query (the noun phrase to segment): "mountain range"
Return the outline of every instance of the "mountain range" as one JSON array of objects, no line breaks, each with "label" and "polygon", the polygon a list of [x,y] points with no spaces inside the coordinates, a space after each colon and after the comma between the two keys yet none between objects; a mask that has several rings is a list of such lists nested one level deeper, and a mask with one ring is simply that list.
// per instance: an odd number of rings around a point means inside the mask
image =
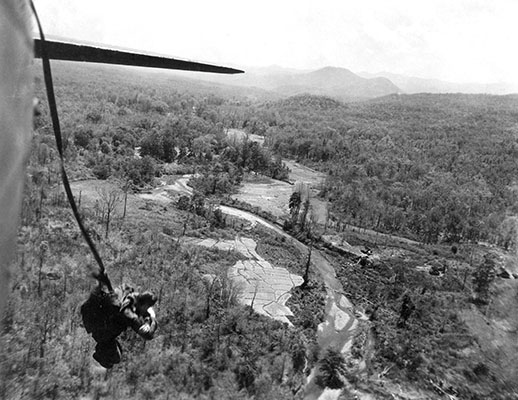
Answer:
[{"label": "mountain range", "polygon": [[258,69],[254,68],[247,70],[245,74],[232,76],[197,75],[196,79],[208,80],[213,82],[230,84],[231,85],[258,88],[265,90],[282,97],[304,94],[322,95],[346,101],[367,99],[401,92],[401,90],[388,79],[383,77],[364,78],[344,68],[327,67],[313,71],[302,71],[275,67]]},{"label": "mountain range", "polygon": [[501,82],[497,83],[460,83],[444,81],[436,79],[430,79],[407,76],[388,72],[371,73],[365,72],[361,72],[357,75],[370,79],[378,77],[383,77],[388,79],[392,82],[404,92],[408,94],[423,93],[443,93],[490,94],[502,95],[514,93],[518,93],[518,85]]},{"label": "mountain range", "polygon": [[502,94],[518,93],[518,85],[499,83],[482,84],[478,83],[458,83],[400,75],[388,72],[372,73],[362,72],[357,74],[345,68],[327,67],[312,71],[291,69],[274,66],[262,68],[245,68],[246,74],[227,76],[195,73],[183,73],[183,75],[203,81],[260,91],[266,96],[268,92],[272,98],[284,97],[302,94],[322,95],[345,101],[358,101],[392,94],[403,93],[411,94],[418,93],[480,93],[504,95]]}]

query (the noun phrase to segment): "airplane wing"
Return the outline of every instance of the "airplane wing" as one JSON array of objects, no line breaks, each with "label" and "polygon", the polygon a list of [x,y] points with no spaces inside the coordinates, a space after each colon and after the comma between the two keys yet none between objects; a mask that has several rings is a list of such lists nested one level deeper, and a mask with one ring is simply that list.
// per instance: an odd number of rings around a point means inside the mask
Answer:
[{"label": "airplane wing", "polygon": [[[101,45],[93,45],[46,39],[45,46],[49,59],[111,64],[169,69],[192,71],[227,74],[232,74],[243,73],[244,71],[232,68],[179,59],[171,58],[166,56],[149,54],[135,51],[122,50],[114,48],[106,48]],[[40,39],[34,38],[34,49],[36,58],[41,58],[41,49],[42,45]]]}]

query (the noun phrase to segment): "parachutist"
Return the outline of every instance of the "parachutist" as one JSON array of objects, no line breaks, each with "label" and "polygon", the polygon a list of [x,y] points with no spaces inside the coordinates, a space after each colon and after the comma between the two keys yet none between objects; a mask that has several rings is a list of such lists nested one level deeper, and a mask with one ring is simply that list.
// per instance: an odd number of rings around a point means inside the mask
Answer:
[{"label": "parachutist", "polygon": [[112,292],[106,291],[103,284],[99,283],[88,299],[81,307],[81,313],[85,330],[91,334],[97,344],[93,358],[106,368],[111,368],[121,360],[121,347],[116,338],[129,326],[144,339],[151,340],[157,328],[156,316],[153,307],[157,298],[150,292],[137,293],[132,287],[126,285],[115,288]]}]

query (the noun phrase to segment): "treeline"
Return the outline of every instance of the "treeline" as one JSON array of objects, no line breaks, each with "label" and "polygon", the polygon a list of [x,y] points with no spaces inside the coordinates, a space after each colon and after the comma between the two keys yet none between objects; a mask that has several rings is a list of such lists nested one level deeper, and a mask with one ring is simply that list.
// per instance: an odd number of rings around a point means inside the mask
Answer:
[{"label": "treeline", "polygon": [[[230,127],[243,125],[248,103],[241,98],[225,98],[209,93],[181,93],[174,89],[176,81],[169,86],[160,85],[165,78],[160,79],[150,74],[149,80],[134,84],[130,79],[132,75],[117,75],[107,70],[86,68],[77,71],[72,67],[58,64],[56,88],[59,103],[62,109],[61,118],[65,154],[73,177],[93,176],[99,179],[118,178],[136,188],[152,184],[154,177],[163,174],[165,164],[173,163],[189,166],[207,182],[199,189],[206,194],[225,193],[231,192],[240,182],[244,172],[258,173],[278,179],[287,179],[288,170],[278,156],[254,142],[246,140],[228,140],[226,130]],[[37,80],[37,94],[42,102],[40,106],[41,115],[36,118],[35,125],[37,134],[34,146],[41,155],[42,165],[50,165],[56,161],[56,153],[41,80]]]},{"label": "treeline", "polygon": [[461,95],[394,95],[363,103],[343,104],[327,98],[303,95],[276,102],[266,103],[257,109],[254,119],[244,121],[250,131],[262,131],[266,136],[266,142],[273,151],[316,166],[328,175],[321,194],[331,202],[334,215],[341,221],[392,233],[398,233],[430,243],[485,240],[502,243],[509,240],[509,228],[501,229],[508,214],[516,212],[515,194],[516,190],[515,172],[518,166],[518,98],[510,96]]}]

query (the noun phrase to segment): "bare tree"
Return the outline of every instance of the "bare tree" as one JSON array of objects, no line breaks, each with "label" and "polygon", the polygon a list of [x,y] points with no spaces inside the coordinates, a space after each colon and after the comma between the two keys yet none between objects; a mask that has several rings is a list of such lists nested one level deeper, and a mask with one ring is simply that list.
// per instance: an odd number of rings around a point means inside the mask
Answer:
[{"label": "bare tree", "polygon": [[310,204],[309,197],[303,202],[302,207],[302,209],[300,215],[299,226],[300,224],[300,230],[303,231],[306,227],[307,218],[308,212],[309,212],[311,207]]},{"label": "bare tree", "polygon": [[102,207],[101,219],[101,223],[105,223],[105,237],[107,240],[109,233],[109,229],[112,216],[117,206],[121,199],[119,191],[116,189],[108,190],[104,188],[97,188],[97,192],[100,198]]},{"label": "bare tree", "polygon": [[128,193],[131,187],[131,181],[128,179],[126,179],[123,184],[124,202],[123,211],[122,220],[124,220],[126,215],[127,209],[127,201]]},{"label": "bare tree", "polygon": [[47,241],[43,241],[40,243],[39,250],[39,260],[38,281],[38,285],[37,290],[38,296],[42,297],[41,296],[41,288],[42,268],[44,263],[45,257],[49,249],[49,246]]},{"label": "bare tree", "polygon": [[252,300],[250,306],[250,314],[254,313],[253,312],[254,303],[255,301],[258,290],[258,284],[256,284],[254,288],[254,292]]},{"label": "bare tree", "polygon": [[301,286],[301,289],[305,289],[307,287],[309,280],[309,269],[311,264],[312,246],[312,242],[311,242],[309,247],[309,251],[308,256],[306,262],[305,271],[303,277],[303,282]]},{"label": "bare tree", "polygon": [[296,225],[297,221],[300,209],[301,203],[301,197],[299,192],[298,191],[294,191],[290,197],[289,202],[289,206],[292,223]]}]

